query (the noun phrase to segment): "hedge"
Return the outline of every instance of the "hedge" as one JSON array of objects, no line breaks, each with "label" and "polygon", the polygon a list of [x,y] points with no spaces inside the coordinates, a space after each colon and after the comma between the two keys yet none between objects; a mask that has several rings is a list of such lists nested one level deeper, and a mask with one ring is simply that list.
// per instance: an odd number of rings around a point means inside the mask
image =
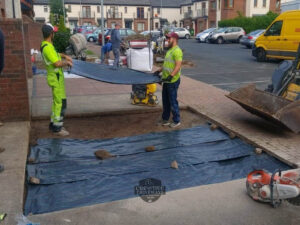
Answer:
[{"label": "hedge", "polygon": [[247,17],[243,16],[239,13],[240,15],[237,17],[233,19],[231,19],[223,20],[218,23],[219,25],[219,27],[242,27],[245,31],[247,33],[259,29],[266,29],[278,15],[278,14],[271,12],[269,12],[265,15],[261,16]]}]

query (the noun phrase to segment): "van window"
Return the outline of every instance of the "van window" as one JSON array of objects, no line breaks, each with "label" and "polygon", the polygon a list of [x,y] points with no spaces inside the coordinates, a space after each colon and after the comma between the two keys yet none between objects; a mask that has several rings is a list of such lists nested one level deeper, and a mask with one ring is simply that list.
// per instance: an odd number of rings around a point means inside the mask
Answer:
[{"label": "van window", "polygon": [[267,30],[265,35],[268,36],[280,36],[282,28],[283,21],[278,21],[276,22]]}]

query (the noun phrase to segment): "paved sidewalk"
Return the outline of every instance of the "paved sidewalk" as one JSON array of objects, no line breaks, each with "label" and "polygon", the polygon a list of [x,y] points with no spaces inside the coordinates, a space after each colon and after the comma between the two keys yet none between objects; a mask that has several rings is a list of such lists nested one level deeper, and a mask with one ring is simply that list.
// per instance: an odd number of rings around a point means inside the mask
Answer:
[{"label": "paved sidewalk", "polygon": [[24,187],[25,175],[25,168],[28,150],[29,141],[30,123],[28,122],[11,122],[9,123],[4,123],[4,126],[0,127],[0,147],[4,147],[6,150],[0,154],[0,164],[4,165],[5,169],[0,175],[0,213],[6,213],[7,216],[3,222],[0,222],[1,225],[12,225],[16,224],[15,219],[16,214],[22,214],[23,210],[23,200],[25,191]]},{"label": "paved sidewalk", "polygon": [[[157,95],[159,99],[159,105],[155,107],[144,106],[140,105],[132,105],[130,99],[130,94],[132,89],[131,85],[120,85],[105,83],[84,78],[67,78],[65,80],[68,105],[67,109],[66,116],[93,116],[113,112],[127,112],[161,110],[161,95],[158,90]],[[51,114],[51,109],[52,99],[51,90],[47,85],[45,76],[35,76],[32,80],[32,85],[29,85],[32,90],[31,105],[31,114],[34,119],[48,119]]]},{"label": "paved sidewalk", "polygon": [[292,166],[300,167],[300,153],[299,149],[300,143],[300,135],[295,134],[285,129],[279,128],[260,118],[249,113],[243,109],[237,104],[226,97],[225,96],[228,92],[222,90],[210,85],[185,77],[183,76],[179,93],[179,99],[184,103],[206,117],[209,120],[226,128],[226,129],[235,133],[241,138],[254,145],[262,148],[267,152]]}]

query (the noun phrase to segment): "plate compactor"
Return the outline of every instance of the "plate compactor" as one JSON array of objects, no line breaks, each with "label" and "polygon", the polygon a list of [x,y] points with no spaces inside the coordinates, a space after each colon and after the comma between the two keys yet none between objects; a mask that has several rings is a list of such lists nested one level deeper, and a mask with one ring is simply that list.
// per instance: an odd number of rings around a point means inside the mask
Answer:
[{"label": "plate compactor", "polygon": [[131,102],[134,105],[141,105],[154,106],[158,105],[159,102],[157,97],[155,94],[157,88],[156,84],[147,84],[143,85],[132,85]]},{"label": "plate compactor", "polygon": [[254,114],[280,125],[284,126],[296,133],[300,133],[300,57],[300,44],[294,61],[283,61],[275,71],[272,77],[272,84],[264,91],[256,89],[255,85],[251,84],[236,90],[227,95],[226,96],[240,105],[246,110]]},{"label": "plate compactor", "polygon": [[270,203],[274,208],[279,206],[283,200],[287,200],[289,202],[294,205],[300,206],[300,169],[290,170],[284,172],[278,171],[272,174],[267,172],[263,170],[256,170],[250,173],[247,177],[246,186],[248,195],[252,198],[257,201]]}]

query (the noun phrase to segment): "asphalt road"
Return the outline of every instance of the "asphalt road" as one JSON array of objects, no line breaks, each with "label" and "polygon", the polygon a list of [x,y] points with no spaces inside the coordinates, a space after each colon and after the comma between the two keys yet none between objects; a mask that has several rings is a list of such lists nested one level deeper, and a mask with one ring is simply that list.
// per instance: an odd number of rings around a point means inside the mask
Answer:
[{"label": "asphalt road", "polygon": [[279,62],[277,61],[261,63],[257,62],[251,54],[251,50],[244,47],[239,44],[235,44],[229,43],[220,45],[216,44],[199,43],[195,40],[180,40],[179,45],[183,49],[184,59],[193,61],[195,65],[193,68],[187,69],[183,69],[183,74],[194,79],[213,85],[219,88],[231,91],[251,83],[255,83],[259,89],[265,89],[270,82],[273,73]]}]

